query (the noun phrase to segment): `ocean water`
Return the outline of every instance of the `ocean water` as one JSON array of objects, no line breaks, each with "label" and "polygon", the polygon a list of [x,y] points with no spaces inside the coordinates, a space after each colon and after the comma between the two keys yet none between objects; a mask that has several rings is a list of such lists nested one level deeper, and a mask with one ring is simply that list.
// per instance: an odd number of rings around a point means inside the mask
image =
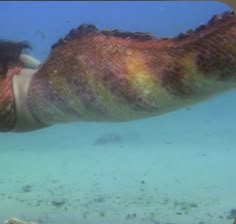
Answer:
[{"label": "ocean water", "polygon": [[[11,217],[17,217],[23,220],[33,221],[38,224],[171,224],[232,224],[236,213],[236,97],[236,91],[231,91],[201,103],[153,118],[123,123],[77,123],[60,125],[28,133],[0,133],[0,224]],[[217,2],[179,2],[157,2],[0,2],[0,23],[1,31],[0,38],[16,40],[28,40],[34,49],[29,53],[43,61],[49,54],[51,45],[81,23],[94,23],[100,29],[117,29],[131,31],[148,32],[161,37],[166,36],[170,37],[206,22],[215,14],[230,10],[227,5]]]}]

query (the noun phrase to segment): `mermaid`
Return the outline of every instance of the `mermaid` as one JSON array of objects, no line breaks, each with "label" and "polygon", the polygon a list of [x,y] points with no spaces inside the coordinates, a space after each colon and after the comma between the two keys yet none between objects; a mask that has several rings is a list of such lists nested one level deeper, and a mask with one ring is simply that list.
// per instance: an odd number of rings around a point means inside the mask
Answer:
[{"label": "mermaid", "polygon": [[158,38],[146,33],[134,32],[121,32],[117,30],[99,30],[92,24],[84,24],[70,31],[65,37],[58,40],[53,46],[47,59],[41,63],[23,52],[31,47],[26,42],[14,43],[0,42],[0,131],[8,131],[19,132],[30,131],[61,123],[83,121],[121,122],[150,117],[173,111],[202,101],[219,94],[236,88],[236,18],[233,12],[227,12],[222,14],[213,16],[206,25],[202,25],[194,30],[190,30],[172,38]]}]

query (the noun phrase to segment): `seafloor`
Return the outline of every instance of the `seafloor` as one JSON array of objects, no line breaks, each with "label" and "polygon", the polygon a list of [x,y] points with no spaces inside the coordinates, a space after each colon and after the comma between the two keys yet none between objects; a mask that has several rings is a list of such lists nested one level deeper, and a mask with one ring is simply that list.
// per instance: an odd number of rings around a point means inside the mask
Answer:
[{"label": "seafloor", "polygon": [[133,224],[232,224],[236,213],[236,180],[235,176],[236,156],[236,95],[234,91],[215,98],[209,101],[158,117],[134,122],[110,124],[79,123],[71,125],[61,125],[31,133],[19,134],[0,134],[1,143],[0,156],[0,223],[12,216],[27,220],[32,220],[39,224]]}]

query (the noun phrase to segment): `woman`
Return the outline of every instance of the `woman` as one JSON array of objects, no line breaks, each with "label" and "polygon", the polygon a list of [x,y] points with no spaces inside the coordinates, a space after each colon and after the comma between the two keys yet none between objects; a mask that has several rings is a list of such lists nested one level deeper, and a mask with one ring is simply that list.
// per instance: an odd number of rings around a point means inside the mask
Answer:
[{"label": "woman", "polygon": [[31,49],[31,46],[25,41],[21,42],[17,42],[4,40],[0,40],[0,90],[1,88],[0,95],[0,131],[8,131],[13,129],[16,121],[15,98],[12,87],[12,82],[13,76],[19,73],[23,69],[32,69],[36,71],[40,64],[38,60],[28,55],[24,54],[27,49]]},{"label": "woman", "polygon": [[9,68],[18,66],[32,68],[37,68],[39,64],[39,61],[27,55],[23,54],[24,50],[31,49],[31,46],[25,41],[21,42],[17,42],[2,40],[0,40],[0,75],[5,76]]},{"label": "woman", "polygon": [[[153,116],[168,112],[199,102],[226,91],[236,88],[236,16],[232,13],[228,12],[221,15],[214,15],[206,25],[199,26],[196,30],[183,33],[173,38],[157,38],[145,33],[120,32],[116,30],[98,31],[94,25],[82,25],[78,28],[73,30],[63,39],[54,44],[47,60],[39,67],[38,61],[21,53],[30,47],[25,43],[9,45],[9,49],[13,52],[3,51],[2,64],[2,72],[0,84],[0,131],[28,131],[64,122],[85,121],[126,121]],[[21,63],[22,70],[12,69],[12,62],[15,68]],[[4,54],[14,56],[4,58]]]}]

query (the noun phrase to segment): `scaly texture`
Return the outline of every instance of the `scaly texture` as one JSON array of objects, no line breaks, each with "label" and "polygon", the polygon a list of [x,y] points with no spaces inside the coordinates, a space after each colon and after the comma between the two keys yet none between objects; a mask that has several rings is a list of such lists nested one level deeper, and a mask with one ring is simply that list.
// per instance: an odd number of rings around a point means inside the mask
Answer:
[{"label": "scaly texture", "polygon": [[34,76],[30,84],[28,99],[29,107],[36,119],[48,125],[61,122],[82,120],[87,121],[122,121],[147,117],[156,115],[176,109],[208,98],[214,95],[236,87],[236,18],[231,12],[214,16],[206,25],[202,25],[195,30],[184,33],[174,38],[157,38],[145,33],[120,32],[116,30],[98,31],[94,25],[83,25],[71,31],[64,39],[60,39],[53,47],[48,59]]},{"label": "scaly texture", "polygon": [[20,68],[10,68],[5,76],[0,76],[0,131],[3,132],[9,131],[13,129],[17,118],[16,116],[16,112],[12,83],[12,77],[20,71]]}]

